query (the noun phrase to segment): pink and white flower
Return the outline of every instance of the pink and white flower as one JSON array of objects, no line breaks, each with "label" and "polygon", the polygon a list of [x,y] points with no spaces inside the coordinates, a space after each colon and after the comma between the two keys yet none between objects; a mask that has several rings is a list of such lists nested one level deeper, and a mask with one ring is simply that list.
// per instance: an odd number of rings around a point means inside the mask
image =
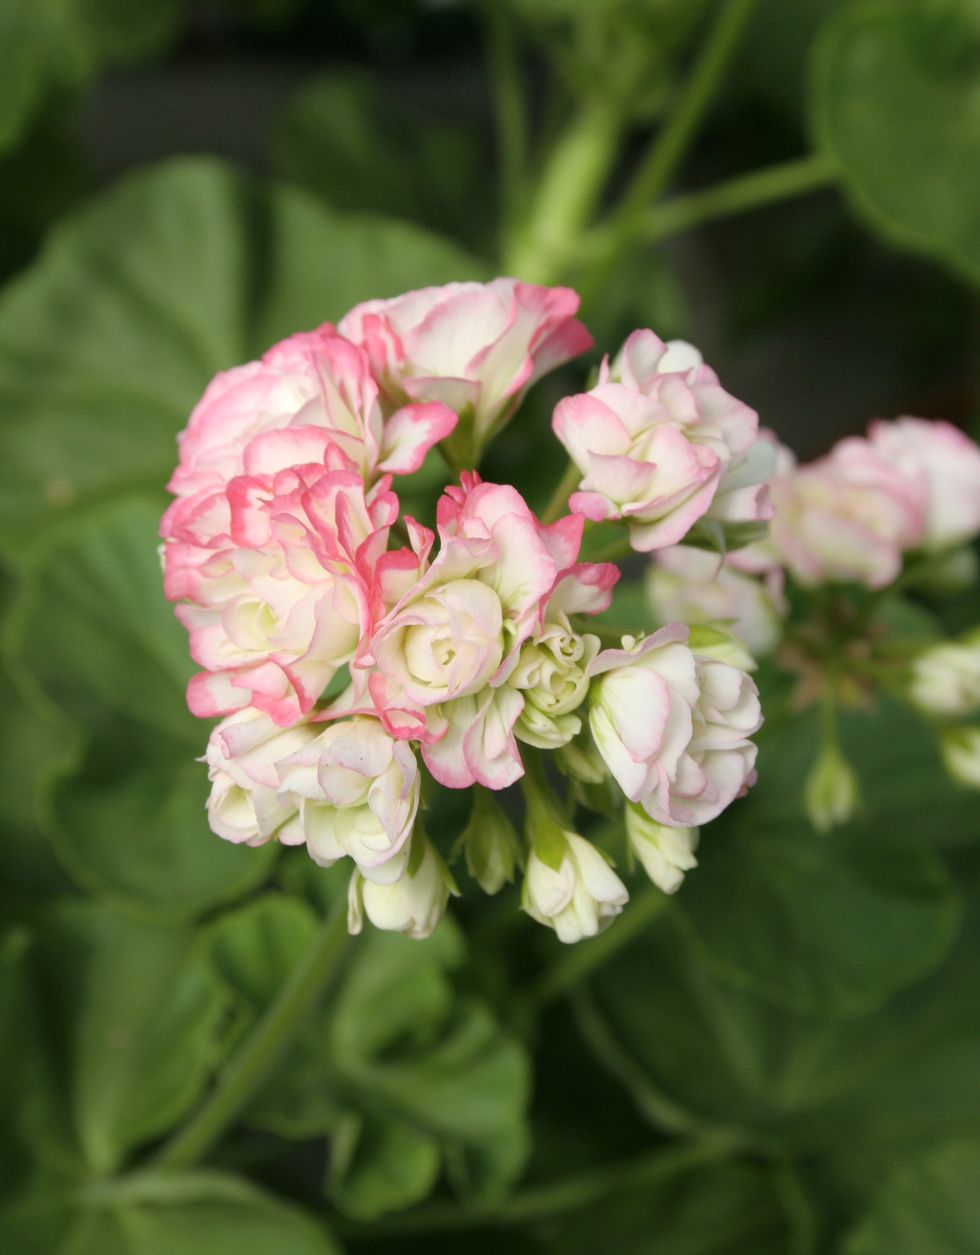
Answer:
[{"label": "pink and white flower", "polygon": [[403,474],[418,470],[430,448],[454,429],[457,416],[442,403],[410,404],[385,414],[366,353],[325,325],[315,331],[299,333],[273,346],[261,358],[217,375],[208,386],[178,440],[181,461],[168,486],[177,497],[193,497],[221,490],[236,476],[270,474],[284,467],[323,461],[325,447],[332,444],[369,484],[381,473]]},{"label": "pink and white flower", "polygon": [[367,301],[355,307],[338,323],[340,332],[366,349],[375,377],[381,382],[391,406],[406,401],[443,403],[460,416],[460,428],[453,440],[461,464],[474,464],[489,438],[507,422],[527,390],[539,377],[592,347],[592,337],[575,317],[580,299],[571,289],[539,287],[503,277],[486,284],[467,282],[423,289],[390,299]]},{"label": "pink and white flower", "polygon": [[875,589],[891,584],[901,570],[903,552],[922,543],[925,533],[924,501],[919,489],[885,460],[871,443],[861,437],[849,437],[839,442],[826,457],[777,477],[771,486],[775,515],[771,525],[771,539],[783,563],[801,584],[811,586],[836,582],[856,582]]},{"label": "pink and white flower", "polygon": [[632,547],[645,552],[678,543],[699,519],[710,513],[716,500],[719,521],[730,523],[758,522],[771,516],[765,482],[773,458],[767,442],[757,442],[758,420],[756,413],[722,389],[716,376],[691,346],[678,342],[666,345],[650,331],[636,331],[628,339],[612,365],[604,361],[598,385],[589,392],[564,399],[554,410],[553,428],[583,476],[580,488],[570,499],[570,509],[593,520],[623,519],[629,522]]},{"label": "pink and white flower", "polygon": [[201,513],[171,508],[163,521],[165,588],[168,598],[179,602],[175,614],[189,631],[192,657],[205,670],[190,681],[187,703],[199,717],[221,716],[250,705],[266,712],[280,725],[289,725],[312,708],[339,667],[352,659],[364,637],[370,633],[378,601],[378,568],[386,549],[390,527],[397,517],[398,503],[384,478],[367,494],[357,471],[329,469],[329,448],[325,462],[236,477]]},{"label": "pink and white flower", "polygon": [[324,868],[349,855],[367,880],[385,884],[395,881],[405,869],[409,842],[419,805],[420,780],[415,753],[407,743],[393,739],[376,719],[357,717],[334,722],[276,764],[280,795],[297,800],[303,834],[310,856]]},{"label": "pink and white flower", "polygon": [[627,835],[632,852],[652,882],[665,893],[673,894],[681,887],[687,872],[698,866],[694,852],[698,845],[699,833],[696,828],[669,826],[657,823],[639,806],[633,803],[626,803],[625,818]]},{"label": "pink and white flower", "polygon": [[566,598],[572,580],[582,605],[605,606],[614,577],[609,567],[575,567],[583,522],[570,516],[546,527],[540,524],[515,488],[484,483],[474,474],[464,474],[460,488],[449,488],[440,502],[437,519],[441,545],[437,558],[423,570],[399,602],[380,622],[354,667],[368,670],[368,687],[375,706],[392,735],[421,740],[426,765],[439,782],[458,789],[477,782],[495,790],[513,783],[523,772],[514,727],[526,704],[520,689],[508,683],[519,665],[523,644],[543,629],[542,610],[559,591]]},{"label": "pink and white flower", "polygon": [[924,528],[920,543],[928,550],[941,549],[970,540],[980,532],[980,447],[961,431],[948,422],[902,417],[891,421],[877,420],[869,428],[869,443],[877,456],[891,467],[919,495],[924,515]]},{"label": "pink and white flower", "polygon": [[522,895],[522,908],[536,921],[554,929],[559,940],[565,943],[572,943],[597,934],[621,912],[629,897],[625,886],[596,848],[588,841],[576,833],[566,831],[556,834],[562,846],[560,860],[545,860],[533,847],[528,861]]},{"label": "pink and white flower", "polygon": [[748,740],[762,724],[757,688],[741,669],[696,654],[688,647],[689,629],[674,623],[639,641],[625,636],[622,648],[603,651],[590,663],[589,674],[595,679],[590,697],[590,727],[599,752],[628,799],[639,804],[654,821],[671,826],[699,826],[717,816],[751,784],[757,748]]},{"label": "pink and white flower", "polygon": [[780,569],[771,570],[761,579],[743,573],[734,561],[742,551],[738,551],[724,559],[708,551],[681,545],[658,551],[646,578],[647,600],[655,619],[660,623],[679,622],[690,624],[720,623],[727,625],[745,644],[752,655],[762,656],[772,651],[780,639],[786,606],[782,591],[784,580]]},{"label": "pink and white flower", "polygon": [[355,936],[362,931],[364,915],[377,929],[402,933],[414,939],[423,940],[430,936],[443,916],[450,895],[459,895],[454,880],[432,844],[421,834],[417,833],[412,841],[407,865],[398,879],[388,882],[366,879],[361,869],[354,872],[348,889],[348,932]]},{"label": "pink and white flower", "polygon": [[205,756],[212,786],[207,806],[209,825],[218,836],[238,844],[260,845],[274,838],[286,844],[298,844],[304,840],[296,801],[279,793],[278,762],[305,746],[318,735],[318,727],[306,720],[285,729],[278,727],[265,713],[247,709],[224,720],[211,732]]}]

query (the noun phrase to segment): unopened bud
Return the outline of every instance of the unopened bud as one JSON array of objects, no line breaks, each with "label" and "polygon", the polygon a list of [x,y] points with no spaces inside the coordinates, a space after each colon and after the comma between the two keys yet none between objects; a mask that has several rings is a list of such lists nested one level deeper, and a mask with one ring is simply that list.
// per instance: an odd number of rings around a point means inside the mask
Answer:
[{"label": "unopened bud", "polygon": [[959,783],[969,788],[980,789],[980,726],[962,726],[947,729],[940,735],[940,749],[944,765],[950,776]]},{"label": "unopened bud", "polygon": [[698,830],[694,828],[665,826],[651,819],[640,806],[628,802],[625,814],[627,833],[631,848],[652,882],[668,895],[676,892],[683,882],[686,872],[698,865],[694,852],[698,843]]},{"label": "unopened bud", "polygon": [[908,695],[918,708],[927,713],[948,716],[968,716],[980,710],[980,629],[976,629],[961,639],[937,644],[925,650],[911,664],[908,685]]},{"label": "unopened bud", "polygon": [[804,808],[813,826],[820,832],[826,832],[835,826],[847,822],[855,812],[860,798],[860,786],[856,773],[843,756],[835,740],[824,743],[806,781],[804,788]]},{"label": "unopened bud", "polygon": [[366,880],[360,871],[353,873],[348,892],[348,930],[352,935],[362,932],[364,914],[379,930],[401,932],[414,939],[424,939],[429,937],[443,916],[449,895],[458,896],[459,891],[451,874],[436,850],[421,832],[416,831],[411,840],[411,850],[406,868],[397,880],[384,884]]},{"label": "unopened bud", "polygon": [[513,881],[515,869],[521,855],[519,840],[511,823],[489,790],[477,786],[470,820],[460,839],[464,849],[467,870],[487,894],[496,894],[505,884]]}]

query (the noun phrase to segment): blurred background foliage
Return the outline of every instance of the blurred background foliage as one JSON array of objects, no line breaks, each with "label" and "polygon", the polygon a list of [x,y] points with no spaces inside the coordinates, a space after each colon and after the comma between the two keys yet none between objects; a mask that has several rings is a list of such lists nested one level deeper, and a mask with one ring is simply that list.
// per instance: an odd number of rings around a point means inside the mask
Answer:
[{"label": "blurred background foliage", "polygon": [[[178,431],[209,376],[368,297],[513,268],[539,281],[582,284],[585,319],[607,349],[637,325],[697,342],[724,382],[805,458],[877,415],[946,416],[977,434],[977,285],[980,280],[980,6],[970,0],[495,0],[483,5],[392,0],[1,0],[0,19],[0,550],[3,556],[2,882],[0,886],[0,1248],[11,1255],[237,1255],[469,1251],[760,1254],[916,1255],[980,1250],[980,1032],[978,806],[942,776],[929,735],[897,708],[853,712],[842,731],[866,786],[861,815],[829,837],[810,830],[799,799],[817,738],[813,719],[789,716],[777,676],[766,675],[759,786],[706,834],[700,866],[674,900],[633,878],[634,902],[610,932],[569,954],[517,912],[514,891],[488,904],[464,899],[429,943],[362,937],[274,1073],[216,1148],[154,1170],[155,1146],[190,1115],[301,957],[344,884],[294,851],[233,849],[207,834],[201,727],[184,711],[187,647],[162,598],[154,538]],[[581,365],[540,390],[491,452],[486,469],[543,503],[562,470],[546,424],[557,390],[581,380]],[[724,22],[731,27],[724,68],[671,161],[650,140],[669,133]],[[927,634],[980,621],[976,591],[918,609]],[[447,850],[466,820],[465,798],[444,795],[427,825]],[[438,483],[430,473],[407,487],[406,508],[429,509]]]}]

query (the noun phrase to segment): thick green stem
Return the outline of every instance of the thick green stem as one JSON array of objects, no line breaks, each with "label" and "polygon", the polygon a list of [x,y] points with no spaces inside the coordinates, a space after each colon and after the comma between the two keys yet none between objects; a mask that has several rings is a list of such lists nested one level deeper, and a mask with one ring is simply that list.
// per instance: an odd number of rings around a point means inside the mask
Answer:
[{"label": "thick green stem", "polygon": [[[814,154],[800,159],[783,163],[728,180],[699,192],[673,199],[647,212],[637,224],[635,242],[651,243],[707,222],[805,194],[835,184],[837,176],[833,164],[822,155]],[[595,235],[595,248],[603,251],[606,229]]]},{"label": "thick green stem", "polygon": [[539,183],[527,217],[521,226],[513,231],[504,251],[503,268],[506,273],[528,282],[550,284],[560,279],[601,194],[606,177],[617,154],[622,122],[616,103],[604,98],[591,98],[584,101],[577,115],[557,141]]},{"label": "thick green stem", "polygon": [[511,223],[516,216],[527,163],[528,133],[525,98],[517,52],[513,17],[498,0],[489,0],[483,6],[487,38],[487,55],[494,89],[493,93],[502,205],[505,223]]},{"label": "thick green stem", "polygon": [[345,910],[338,908],[324,923],[314,942],[266,1012],[253,1029],[219,1077],[214,1089],[196,1115],[163,1146],[154,1158],[154,1166],[172,1168],[190,1167],[201,1159],[242,1111],[281,1056],[336,971],[348,941]]},{"label": "thick green stem", "polygon": [[651,205],[662,194],[684,155],[718,90],[726,70],[759,0],[723,0],[714,24],[704,42],[699,56],[666,124],[654,142],[621,203],[608,222],[608,247],[592,264],[582,293],[586,303],[600,291],[610,272],[634,242],[638,229]]}]

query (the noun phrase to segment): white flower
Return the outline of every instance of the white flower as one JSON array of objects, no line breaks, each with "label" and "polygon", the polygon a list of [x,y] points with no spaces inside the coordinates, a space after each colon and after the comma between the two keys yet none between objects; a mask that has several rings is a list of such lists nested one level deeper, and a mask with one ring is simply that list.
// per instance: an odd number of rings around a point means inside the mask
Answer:
[{"label": "white flower", "polygon": [[697,847],[699,834],[697,828],[671,827],[656,823],[637,805],[628,802],[625,813],[627,834],[632,851],[640,861],[651,881],[667,894],[673,894],[682,885],[686,872],[698,866],[694,851]]},{"label": "white flower", "polygon": [[305,745],[317,735],[317,727],[306,720],[286,729],[277,726],[267,714],[248,708],[223,720],[211,733],[205,755],[212,787],[207,806],[209,825],[217,835],[236,843],[260,845],[274,837],[287,844],[296,844],[303,839],[297,823],[297,804],[295,799],[279,796],[276,764]]},{"label": "white flower", "polygon": [[406,869],[398,879],[390,883],[382,884],[368,880],[357,870],[352,877],[348,893],[348,931],[355,935],[361,933],[364,914],[377,929],[402,933],[414,939],[422,940],[430,936],[443,916],[450,894],[457,895],[458,891],[448,870],[430,842],[421,834],[415,835]]},{"label": "white flower", "polygon": [[572,631],[566,620],[562,623],[548,623],[523,646],[518,662],[508,682],[523,693],[525,704],[515,728],[515,736],[531,745],[544,749],[556,749],[570,741],[582,729],[581,719],[574,713],[583,702],[590,685],[585,669],[598,651],[599,639],[591,634],[581,636]]},{"label": "white flower", "polygon": [[302,829],[310,855],[319,865],[328,866],[349,855],[368,880],[387,884],[402,875],[408,856],[408,842],[419,806],[420,780],[415,754],[407,743],[393,739],[377,719],[358,717],[331,723],[321,734],[278,764],[280,794],[300,800]]},{"label": "white flower", "polygon": [[781,572],[767,573],[763,580],[737,569],[733,563],[707,551],[685,546],[676,546],[659,552],[647,575],[646,588],[648,603],[656,620],[661,623],[678,621],[690,624],[727,623],[753,654],[760,656],[772,651],[780,639],[786,606],[781,594]]},{"label": "white flower", "polygon": [[959,783],[969,788],[980,789],[980,726],[964,726],[945,730],[940,739],[940,748],[944,764],[950,776]]},{"label": "white flower", "polygon": [[756,748],[748,739],[762,724],[757,688],[742,669],[691,652],[688,629],[674,623],[640,641],[625,636],[622,648],[603,651],[593,660],[588,673],[596,678],[590,698],[590,727],[599,752],[628,799],[639,804],[656,822],[679,827],[698,826],[716,817],[753,782]]},{"label": "white flower", "polygon": [[910,699],[922,710],[928,713],[950,716],[967,716],[980,710],[980,628],[960,640],[945,642],[931,647],[918,656],[911,665],[908,689]]},{"label": "white flower", "polygon": [[522,897],[522,908],[537,921],[553,928],[561,942],[571,943],[595,935],[620,913],[628,898],[628,891],[593,844],[576,834],[565,831],[557,834],[560,844],[549,840],[549,846],[556,846],[561,858],[546,861],[534,846],[528,862]]}]

